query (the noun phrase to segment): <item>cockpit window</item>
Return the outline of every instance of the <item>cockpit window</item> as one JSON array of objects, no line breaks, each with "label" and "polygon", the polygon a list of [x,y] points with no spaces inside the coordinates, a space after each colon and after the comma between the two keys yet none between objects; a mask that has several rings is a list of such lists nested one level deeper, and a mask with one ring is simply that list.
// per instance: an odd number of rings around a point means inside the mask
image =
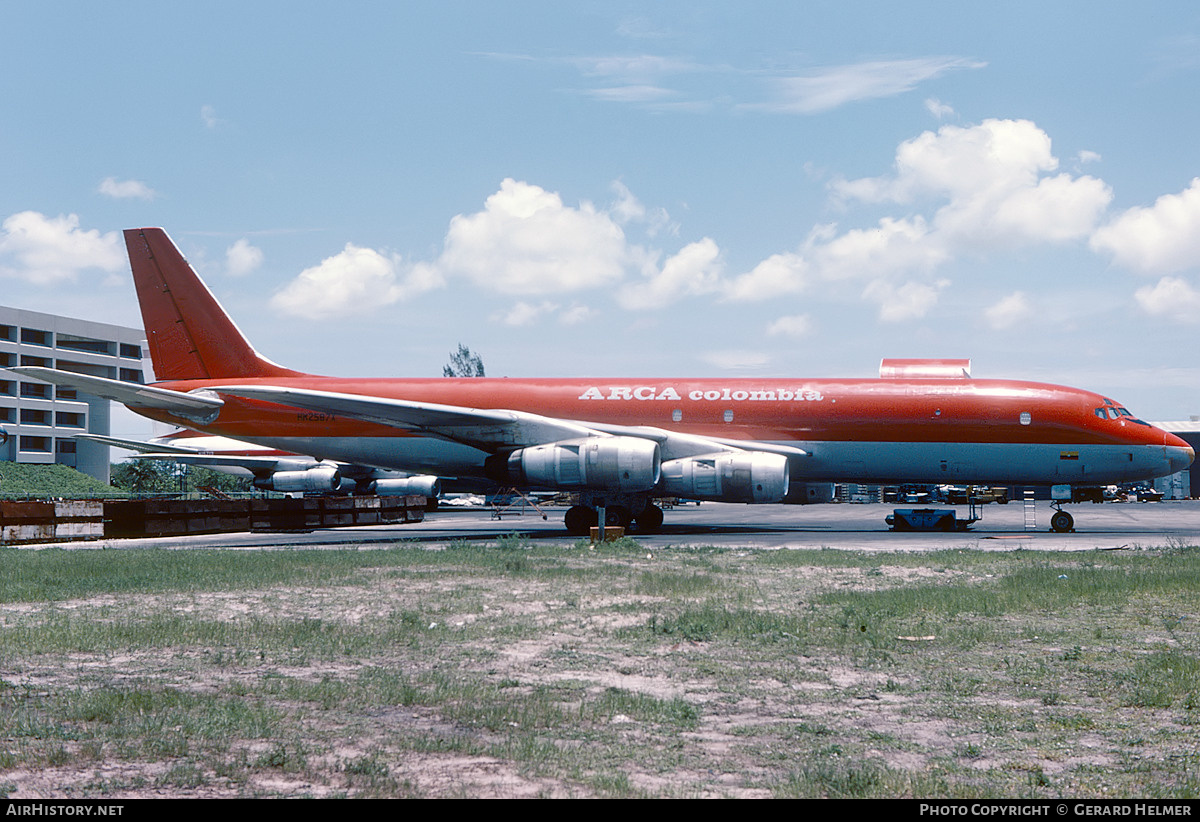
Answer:
[{"label": "cockpit window", "polygon": [[1105,399],[1106,406],[1094,408],[1094,413],[1098,418],[1110,420],[1128,419],[1130,422],[1141,425],[1148,425],[1148,423],[1136,418],[1124,407],[1116,406],[1115,402]]}]

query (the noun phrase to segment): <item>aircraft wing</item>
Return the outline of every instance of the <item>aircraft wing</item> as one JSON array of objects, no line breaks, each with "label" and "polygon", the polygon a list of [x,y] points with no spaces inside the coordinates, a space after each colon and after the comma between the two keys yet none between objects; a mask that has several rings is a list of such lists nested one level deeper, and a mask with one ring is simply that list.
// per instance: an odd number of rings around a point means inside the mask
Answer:
[{"label": "aircraft wing", "polygon": [[190,419],[213,419],[223,405],[223,401],[214,396],[181,392],[134,383],[38,366],[18,366],[7,369],[20,375],[67,387],[75,388],[100,397],[134,407],[162,409]]},{"label": "aircraft wing", "polygon": [[597,424],[548,417],[520,411],[497,409],[479,409],[359,395],[279,387],[245,386],[223,386],[213,389],[221,393],[349,417],[469,445],[493,453],[509,448],[518,448],[583,437],[628,436],[654,440],[659,443],[665,460],[718,452],[756,450],[795,456],[807,456],[802,449],[756,442],[738,442],[681,434],[656,427]]},{"label": "aircraft wing", "polygon": [[664,459],[674,459],[690,456],[728,451],[759,451],[797,457],[811,456],[810,452],[792,446],[755,440],[751,441],[730,440],[721,438],[710,438],[684,434],[650,426],[626,426],[598,423],[586,423],[592,429],[617,436],[631,436],[652,439],[660,443]]},{"label": "aircraft wing", "polygon": [[212,389],[221,393],[353,418],[469,445],[491,452],[511,447],[520,447],[579,437],[597,436],[598,432],[581,424],[520,411],[472,408],[332,392],[268,386],[219,386]]}]

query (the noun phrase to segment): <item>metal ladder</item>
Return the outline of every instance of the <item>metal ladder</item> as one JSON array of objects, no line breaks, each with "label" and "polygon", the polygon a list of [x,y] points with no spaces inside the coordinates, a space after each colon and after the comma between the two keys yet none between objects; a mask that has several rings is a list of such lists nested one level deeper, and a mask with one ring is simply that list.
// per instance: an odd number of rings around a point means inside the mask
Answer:
[{"label": "metal ladder", "polygon": [[1026,488],[1024,491],[1024,528],[1028,531],[1037,529],[1036,520],[1036,506],[1034,498],[1034,493],[1032,489]]}]

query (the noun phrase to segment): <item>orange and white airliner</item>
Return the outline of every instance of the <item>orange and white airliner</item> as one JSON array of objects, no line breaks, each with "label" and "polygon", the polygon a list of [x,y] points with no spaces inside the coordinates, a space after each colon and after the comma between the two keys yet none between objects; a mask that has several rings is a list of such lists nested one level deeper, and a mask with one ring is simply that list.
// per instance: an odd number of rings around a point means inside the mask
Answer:
[{"label": "orange and white airliner", "polygon": [[[146,386],[38,367],[11,368],[25,376],[74,387],[115,400],[152,419],[325,460],[444,477],[478,477],[528,489],[578,491],[581,502],[565,514],[567,530],[582,533],[604,508],[607,522],[654,530],[664,515],[651,501],[656,495],[753,504],[790,501],[812,482],[919,483],[969,482],[1018,486],[1104,485],[1171,474],[1191,464],[1195,452],[1181,439],[1137,419],[1116,402],[1089,391],[1035,382],[972,379],[966,360],[884,360],[879,379],[376,379],[315,376],[281,367],[256,353],[161,228],[127,229],[125,237],[157,382]],[[1051,527],[1071,529],[1071,515],[1058,510]]]}]

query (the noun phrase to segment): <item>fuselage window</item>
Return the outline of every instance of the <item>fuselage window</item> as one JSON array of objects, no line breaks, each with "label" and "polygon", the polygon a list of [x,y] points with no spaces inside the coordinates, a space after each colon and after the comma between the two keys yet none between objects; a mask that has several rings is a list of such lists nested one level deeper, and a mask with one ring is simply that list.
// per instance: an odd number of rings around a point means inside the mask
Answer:
[{"label": "fuselage window", "polygon": [[1021,425],[1031,425],[1031,412],[1021,412],[1019,420]]}]

